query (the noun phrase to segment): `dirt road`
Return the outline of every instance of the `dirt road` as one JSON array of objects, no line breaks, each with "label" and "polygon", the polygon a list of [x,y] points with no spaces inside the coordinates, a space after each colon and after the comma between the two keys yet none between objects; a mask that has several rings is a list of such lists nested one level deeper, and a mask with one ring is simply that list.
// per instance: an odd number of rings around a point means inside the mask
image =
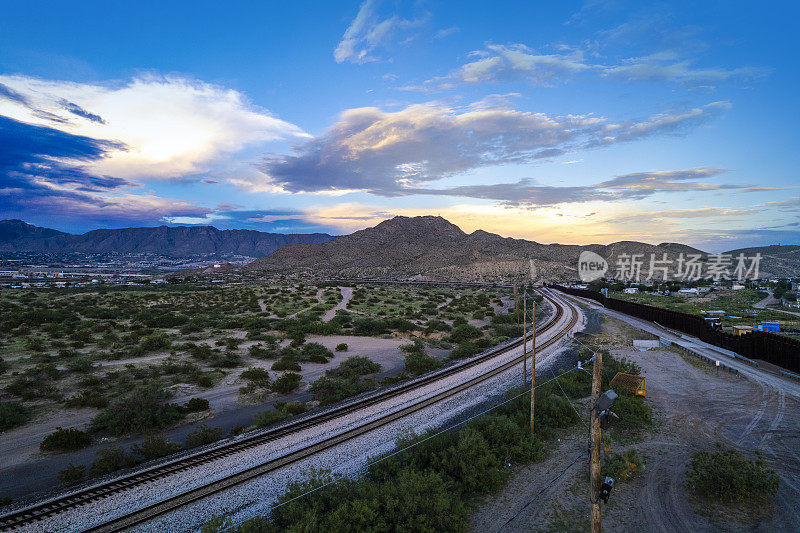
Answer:
[{"label": "dirt road", "polygon": [[[616,357],[624,357],[638,362],[647,380],[647,399],[655,411],[656,427],[634,445],[645,458],[645,472],[615,487],[610,502],[603,509],[605,531],[740,531],[747,528],[756,531],[800,531],[800,400],[793,387],[779,388],[738,375],[716,371],[667,348],[642,352],[619,344],[611,353]],[[529,466],[516,473],[504,493],[487,501],[473,517],[473,530],[478,531],[588,531],[588,515],[586,429],[582,426],[572,434],[565,436],[559,448],[542,463]],[[713,449],[715,441],[738,448],[749,455],[757,449],[780,477],[780,484],[773,508],[760,517],[731,514],[693,499],[686,492],[684,471],[694,451]],[[621,329],[614,319],[608,319],[603,327],[604,333],[618,333]],[[620,453],[632,445],[612,444],[612,451]]]}]

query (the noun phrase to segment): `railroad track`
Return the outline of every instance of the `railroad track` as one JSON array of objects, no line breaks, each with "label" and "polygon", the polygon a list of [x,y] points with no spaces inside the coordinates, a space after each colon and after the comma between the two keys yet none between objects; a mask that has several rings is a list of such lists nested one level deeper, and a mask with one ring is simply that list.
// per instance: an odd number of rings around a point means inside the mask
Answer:
[{"label": "railroad track", "polygon": [[[10,530],[32,525],[41,520],[122,492],[134,487],[146,484],[254,447],[262,445],[290,434],[348,414],[406,392],[411,391],[485,362],[522,345],[523,339],[519,339],[485,353],[475,358],[339,406],[296,420],[275,428],[252,434],[212,448],[203,450],[38,503],[0,516],[0,530]],[[523,361],[519,356],[482,374],[414,404],[390,413],[327,439],[200,487],[195,488],[90,528],[89,531],[107,532],[124,530],[181,507],[215,494],[349,440],[443,400],[509,369]],[[537,337],[555,327],[564,316],[565,308],[559,301],[543,293],[556,310],[554,316],[536,330]],[[570,330],[577,320],[575,308],[568,304],[571,315],[566,326],[558,333],[540,345],[537,341],[537,350],[544,349],[558,341]]]}]

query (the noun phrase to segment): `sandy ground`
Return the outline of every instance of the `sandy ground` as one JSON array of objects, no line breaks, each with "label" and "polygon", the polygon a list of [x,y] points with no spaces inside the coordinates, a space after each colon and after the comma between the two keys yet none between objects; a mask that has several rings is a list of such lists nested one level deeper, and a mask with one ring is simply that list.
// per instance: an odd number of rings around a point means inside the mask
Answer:
[{"label": "sandy ground", "polygon": [[[307,401],[312,398],[305,390],[308,384],[324,375],[326,370],[336,367],[346,358],[357,355],[364,356],[381,364],[382,368],[376,379],[399,374],[404,369],[404,355],[398,346],[408,343],[406,339],[347,336],[308,336],[307,342],[320,342],[334,353],[334,358],[325,364],[302,363],[302,380],[300,390],[289,395],[281,396],[273,394],[259,400],[248,399],[243,405],[238,389],[246,384],[238,378],[243,368],[230,372],[213,389],[205,390],[189,385],[177,385],[172,388],[175,394],[171,401],[184,404],[189,398],[198,397],[210,400],[211,414],[201,422],[222,429],[225,435],[236,426],[250,426],[255,415],[267,409],[276,401]],[[83,450],[59,454],[42,454],[39,450],[40,442],[58,427],[71,427],[86,428],[97,413],[96,409],[68,409],[60,408],[37,416],[35,422],[3,433],[0,437],[0,496],[18,497],[32,492],[57,487],[56,473],[71,463],[90,465],[97,450],[113,444],[128,448],[142,439],[137,437],[104,441]],[[163,433],[175,442],[183,442],[187,434],[196,429],[196,423],[182,425]],[[136,364],[165,358],[169,354],[159,354],[131,360],[109,361],[106,365]],[[266,368],[274,378],[281,373],[269,370],[274,360],[259,360],[243,356],[245,365]],[[347,343],[349,348],[347,352],[336,352],[335,347],[340,343]],[[256,342],[248,341],[241,344],[240,352],[246,355],[248,347]],[[447,351],[427,349],[432,356],[443,356]]]},{"label": "sandy ground", "polygon": [[[634,445],[645,458],[645,472],[615,487],[609,504],[603,506],[603,526],[606,531],[800,531],[800,414],[798,398],[744,377],[713,370],[670,350],[663,349],[640,352],[623,344],[611,350],[615,357],[625,357],[639,363],[647,380],[647,400],[653,407],[657,425]],[[487,499],[473,517],[473,530],[481,531],[588,531],[588,455],[586,449],[588,430],[582,425],[563,438],[558,448],[541,463],[520,468],[500,495]],[[758,449],[782,479],[774,505],[757,516],[729,512],[696,500],[686,492],[684,472],[693,451],[713,449],[715,441],[736,447],[748,453]],[[603,334],[619,337],[624,330],[615,319],[606,319]],[[620,454],[632,445],[612,444],[612,450]]]},{"label": "sandy ground", "polygon": [[353,287],[338,287],[342,295],[343,299],[336,306],[329,310],[323,315],[322,320],[324,322],[328,322],[334,318],[338,310],[345,310],[353,295]]}]

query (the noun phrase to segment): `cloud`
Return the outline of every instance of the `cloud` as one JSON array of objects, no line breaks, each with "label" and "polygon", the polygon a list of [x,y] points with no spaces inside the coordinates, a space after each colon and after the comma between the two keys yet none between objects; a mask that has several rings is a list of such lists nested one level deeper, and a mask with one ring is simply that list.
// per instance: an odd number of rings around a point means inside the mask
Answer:
[{"label": "cloud", "polygon": [[425,17],[416,20],[402,18],[397,15],[381,19],[377,10],[380,1],[374,0],[367,0],[362,3],[356,16],[347,29],[334,50],[334,58],[337,63],[347,62],[359,64],[381,60],[373,54],[379,47],[387,45],[397,33],[419,26],[425,22]]},{"label": "cloud", "polygon": [[699,167],[675,171],[657,171],[633,173],[617,176],[612,179],[599,183],[595,187],[618,191],[623,196],[634,199],[643,198],[657,192],[707,191],[725,189],[742,189],[741,185],[720,184],[692,181],[717,176],[727,171],[723,169]]},{"label": "cloud", "polygon": [[92,163],[101,160],[109,154],[126,148],[119,143],[66,133],[51,127],[28,124],[0,115],[0,213],[26,215],[31,213],[56,219],[146,221],[158,221],[164,216],[176,214],[201,215],[210,210],[179,200],[161,198],[151,194],[132,194],[127,189],[140,187],[135,183],[120,177],[93,174],[85,168]]},{"label": "cloud", "polygon": [[[589,115],[552,115],[519,111],[506,107],[469,106],[453,108],[437,103],[411,105],[394,113],[371,107],[346,110],[326,133],[294,147],[292,154],[270,154],[256,167],[267,176],[263,186],[291,193],[335,193],[345,191],[363,191],[387,197],[412,194],[438,194],[469,195],[482,198],[493,196],[502,201],[525,190],[533,198],[550,198],[555,193],[526,181],[511,185],[468,187],[448,189],[425,189],[431,182],[488,166],[529,163],[579,150],[635,140],[661,133],[680,133],[714,117],[723,105],[713,104],[673,114],[665,113],[639,121],[612,122],[606,118]],[[590,193],[575,191],[571,195],[594,196]]]},{"label": "cloud", "polygon": [[62,102],[64,109],[73,114],[99,124],[105,125],[108,123],[98,115],[89,112],[85,110],[76,104],[71,102],[63,101]]},{"label": "cloud", "polygon": [[630,81],[651,81],[685,83],[707,83],[720,82],[732,79],[753,79],[768,75],[770,70],[765,68],[751,67],[743,67],[728,69],[720,67],[703,68],[693,67],[693,61],[680,59],[675,52],[662,52],[646,56],[627,59],[620,65],[605,67],[601,67],[601,76],[618,78]]},{"label": "cloud", "polygon": [[[484,49],[474,51],[469,54],[474,59],[465,63],[448,75],[429,79],[421,85],[408,85],[400,89],[425,92],[449,89],[464,84],[504,83],[523,81],[535,86],[551,86],[568,81],[581,73],[593,73],[603,78],[637,82],[663,82],[690,85],[717,83],[735,79],[746,80],[761,78],[769,74],[771,69],[750,66],[733,68],[695,66],[696,60],[683,57],[676,51],[668,49],[648,55],[614,60],[607,58],[602,61],[596,50],[589,46],[575,47],[564,45],[554,45],[546,48],[547,52],[537,51],[521,43],[512,43],[504,45],[487,44]],[[595,61],[587,60],[594,55]]]},{"label": "cloud", "polygon": [[684,209],[676,209],[644,212],[631,214],[605,219],[604,222],[609,223],[660,223],[667,219],[673,220],[707,218],[737,218],[756,213],[760,210],[754,209],[736,209],[724,207],[702,207],[704,208]]},{"label": "cloud", "polygon": [[131,179],[178,179],[212,169],[246,147],[278,140],[292,139],[306,135],[296,126],[276,118],[253,105],[239,92],[196,80],[174,76],[143,75],[127,81],[103,84],[87,84],[45,80],[22,76],[0,76],[0,81],[12,98],[0,99],[0,115],[33,124],[48,125],[70,134],[114,140],[127,149],[108,150],[103,158],[92,161],[86,168],[97,174],[108,174]]}]

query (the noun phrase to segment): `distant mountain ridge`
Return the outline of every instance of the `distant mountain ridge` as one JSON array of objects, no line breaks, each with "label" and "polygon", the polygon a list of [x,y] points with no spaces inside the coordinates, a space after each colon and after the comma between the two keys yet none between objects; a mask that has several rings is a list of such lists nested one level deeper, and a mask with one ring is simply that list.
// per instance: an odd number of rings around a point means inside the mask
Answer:
[{"label": "distant mountain ridge", "polygon": [[[442,217],[428,216],[408,218],[398,216],[372,227],[320,244],[298,244],[285,247],[244,267],[247,272],[268,274],[290,272],[320,276],[413,278],[422,279],[478,280],[489,281],[517,278],[529,279],[530,265],[528,260],[533,258],[538,277],[546,279],[575,279],[578,256],[585,250],[595,252],[609,261],[611,269],[615,268],[616,259],[623,254],[643,254],[645,261],[643,276],[647,276],[647,267],[651,253],[660,259],[666,252],[669,258],[677,259],[678,254],[707,254],[701,250],[678,243],[663,243],[656,245],[633,241],[622,241],[606,245],[594,244],[583,246],[577,245],[543,244],[533,241],[503,237],[481,230],[468,234]],[[795,273],[800,271],[800,262],[774,264],[764,261],[761,272],[774,275],[786,275],[786,268],[794,268]]]},{"label": "distant mountain ridge", "polygon": [[323,233],[301,234],[281,234],[239,229],[231,230],[220,230],[212,226],[172,227],[168,226],[94,230],[81,235],[75,235],[32,225],[19,220],[1,220],[0,225],[0,251],[12,252],[67,253],[120,253],[125,254],[146,253],[174,257],[188,257],[200,254],[235,255],[250,257],[263,257],[288,244],[325,242],[335,237]]}]

